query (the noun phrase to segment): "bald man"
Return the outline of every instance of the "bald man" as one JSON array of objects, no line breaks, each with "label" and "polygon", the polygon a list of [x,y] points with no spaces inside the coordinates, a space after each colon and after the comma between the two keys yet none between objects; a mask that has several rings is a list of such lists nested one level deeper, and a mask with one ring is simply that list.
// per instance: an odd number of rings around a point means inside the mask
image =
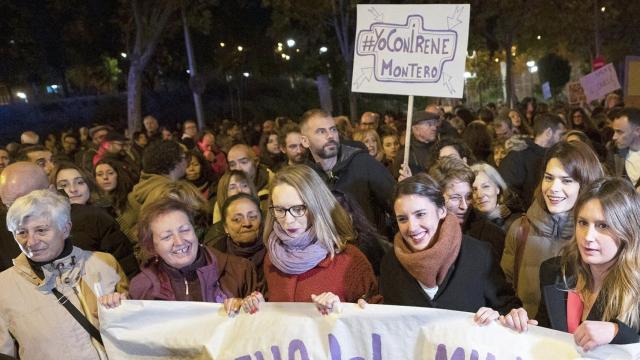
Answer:
[{"label": "bald man", "polygon": [[20,255],[20,250],[11,233],[7,230],[6,221],[7,208],[18,198],[27,194],[34,190],[45,189],[49,187],[49,183],[44,169],[34,163],[23,161],[8,165],[0,175],[0,198],[4,206],[0,206],[0,272],[13,266],[12,259]]},{"label": "bald man", "polygon": [[265,204],[268,200],[269,194],[268,188],[270,182],[274,175],[265,165],[259,163],[259,160],[256,156],[254,151],[247,144],[235,144],[229,150],[227,156],[227,161],[230,169],[243,171],[247,176],[248,179],[253,182],[258,193],[258,196],[261,201],[261,204]]}]

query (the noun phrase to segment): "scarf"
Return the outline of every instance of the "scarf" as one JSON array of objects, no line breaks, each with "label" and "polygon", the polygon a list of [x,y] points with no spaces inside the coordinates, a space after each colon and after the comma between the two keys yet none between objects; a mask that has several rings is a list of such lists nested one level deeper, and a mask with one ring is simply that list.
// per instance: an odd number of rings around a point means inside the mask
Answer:
[{"label": "scarf", "polygon": [[416,280],[428,287],[432,288],[442,283],[450,268],[457,258],[459,253],[462,237],[461,229],[457,219],[454,214],[449,214],[441,222],[432,242],[428,248],[414,253],[405,242],[400,233],[397,233],[394,239],[394,252],[400,263]]},{"label": "scarf", "polygon": [[45,278],[42,268],[45,265],[52,263],[57,260],[64,258],[70,255],[73,249],[73,245],[72,241],[70,237],[69,237],[63,241],[65,241],[63,249],[59,255],[53,259],[48,261],[40,262],[34,261],[27,257],[26,258],[32,269],[41,281]]},{"label": "scarf", "polygon": [[288,235],[278,222],[274,222],[273,230],[269,236],[268,242],[269,254],[270,259],[274,266],[286,274],[297,275],[304,273],[318,265],[327,256],[328,252],[322,245],[318,243],[313,224],[307,231],[294,238]]},{"label": "scarf", "polygon": [[227,236],[226,242],[227,248],[227,253],[250,260],[256,267],[256,269],[260,269],[262,265],[266,251],[263,241],[258,238],[254,243],[244,246],[237,244],[232,240],[230,236]]}]

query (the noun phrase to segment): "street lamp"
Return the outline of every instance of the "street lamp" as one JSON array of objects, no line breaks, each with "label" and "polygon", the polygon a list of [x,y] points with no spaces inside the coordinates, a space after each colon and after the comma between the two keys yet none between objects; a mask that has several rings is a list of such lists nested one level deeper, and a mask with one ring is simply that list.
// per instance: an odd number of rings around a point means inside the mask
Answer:
[{"label": "street lamp", "polygon": [[243,72],[243,76],[247,78],[251,75],[250,74],[249,72]]},{"label": "street lamp", "polygon": [[328,49],[326,46],[322,46],[321,48],[320,46],[319,52],[320,54],[325,53],[329,50]]},{"label": "street lamp", "polygon": [[127,58],[127,54],[125,52],[121,52],[120,55],[121,57],[125,59]]},{"label": "street lamp", "polygon": [[224,47],[227,45],[223,42],[220,42],[219,45],[220,47]]},{"label": "street lamp", "polygon": [[242,46],[238,46],[237,49],[240,53],[241,52],[243,51],[243,47]]},{"label": "street lamp", "polygon": [[16,93],[16,97],[17,97],[23,100],[28,103],[28,101],[26,93],[22,92],[18,92]]},{"label": "street lamp", "polygon": [[535,66],[535,61],[531,60],[530,60],[526,62],[527,67],[531,68],[531,67]]},{"label": "street lamp", "polygon": [[295,40],[291,39],[288,39],[286,42],[288,47],[290,48],[294,47],[296,43]]}]

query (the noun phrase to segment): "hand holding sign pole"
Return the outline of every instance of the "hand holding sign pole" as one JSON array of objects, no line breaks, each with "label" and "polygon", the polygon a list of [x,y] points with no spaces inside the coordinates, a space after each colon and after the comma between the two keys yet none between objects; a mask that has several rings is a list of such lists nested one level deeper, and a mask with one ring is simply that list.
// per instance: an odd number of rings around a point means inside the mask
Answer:
[{"label": "hand holding sign pole", "polygon": [[357,92],[408,95],[409,99],[407,114],[407,131],[405,144],[404,163],[408,163],[414,95],[423,96],[461,98],[463,94],[465,62],[468,37],[470,5],[439,4],[437,5],[357,5],[358,14],[355,46],[352,91]]}]

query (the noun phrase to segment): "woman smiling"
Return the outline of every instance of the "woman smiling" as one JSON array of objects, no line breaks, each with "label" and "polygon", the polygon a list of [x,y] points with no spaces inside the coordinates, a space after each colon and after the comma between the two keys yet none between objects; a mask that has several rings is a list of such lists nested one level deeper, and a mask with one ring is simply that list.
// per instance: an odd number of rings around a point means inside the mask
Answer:
[{"label": "woman smiling", "polygon": [[603,176],[603,171],[597,156],[589,146],[580,142],[560,142],[548,150],[542,167],[544,171],[535,194],[534,202],[523,217],[514,221],[507,234],[501,265],[508,280],[512,282],[528,313],[535,316],[540,298],[539,277],[539,269],[542,262],[557,255],[563,245],[572,238],[574,233],[573,218],[573,209],[581,189]]},{"label": "woman smiling", "polygon": [[420,174],[401,181],[396,187],[394,209],[399,230],[395,237],[393,251],[389,251],[382,261],[380,280],[380,285],[385,304],[430,307],[462,311],[476,312],[475,321],[483,325],[496,319],[499,315],[487,307],[498,309],[501,313],[505,313],[521,304],[507,283],[488,244],[462,234],[458,218],[447,210],[445,199],[438,185],[430,176]]},{"label": "woman smiling", "polygon": [[[630,344],[640,342],[640,308],[636,297],[640,290],[640,276],[638,272],[640,253],[640,233],[636,225],[640,222],[640,197],[626,180],[614,178],[606,178],[593,183],[582,192],[576,203],[575,239],[567,243],[560,256],[544,261],[540,270],[542,297],[537,315],[540,325],[574,334],[575,343],[586,351],[605,344]],[[527,313],[520,309],[503,318],[502,323],[517,331],[526,331]]]}]

